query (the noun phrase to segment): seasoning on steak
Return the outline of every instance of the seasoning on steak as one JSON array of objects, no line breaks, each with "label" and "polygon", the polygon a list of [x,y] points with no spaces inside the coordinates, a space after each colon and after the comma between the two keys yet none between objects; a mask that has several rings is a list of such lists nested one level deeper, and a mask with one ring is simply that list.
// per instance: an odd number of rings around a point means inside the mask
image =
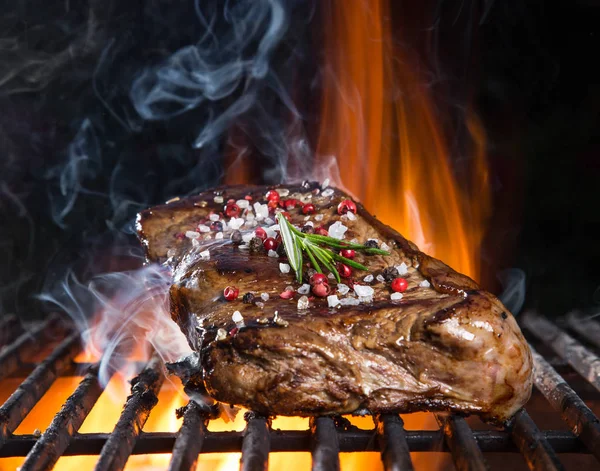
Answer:
[{"label": "seasoning on steak", "polygon": [[[170,291],[172,316],[200,356],[201,378],[195,378],[217,401],[244,406],[261,414],[306,416],[350,413],[364,408],[371,412],[399,412],[447,410],[478,414],[486,421],[504,422],[529,400],[532,383],[532,356],[514,318],[494,295],[480,289],[474,281],[418,250],[415,245],[371,215],[358,202],[356,213],[338,214],[337,205],[350,197],[337,189],[321,189],[313,183],[291,187],[236,186],[224,187],[143,211],[138,217],[137,229],[149,261],[169,264],[173,271],[173,284]],[[313,297],[305,274],[315,269],[304,256],[304,284],[298,284],[282,250],[249,250],[249,243],[256,237],[278,238],[275,213],[284,210],[297,229],[310,225],[322,233],[338,221],[347,229],[341,240],[362,243],[372,240],[391,255],[367,255],[357,251],[354,260],[368,267],[368,272],[353,270],[352,278],[337,284],[332,278],[327,281],[335,298]],[[396,272],[409,283],[402,296],[392,291],[391,284]],[[222,292],[230,285],[239,290],[240,296],[228,302]],[[310,202],[316,213],[304,215],[301,207]]]}]

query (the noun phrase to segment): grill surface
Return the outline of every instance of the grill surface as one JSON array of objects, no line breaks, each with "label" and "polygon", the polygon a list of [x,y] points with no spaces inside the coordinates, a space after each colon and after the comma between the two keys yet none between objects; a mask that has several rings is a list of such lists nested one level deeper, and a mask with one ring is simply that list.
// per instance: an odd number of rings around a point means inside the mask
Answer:
[{"label": "grill surface", "polygon": [[[141,430],[158,400],[158,392],[164,380],[162,364],[158,356],[153,356],[133,382],[130,394],[112,433],[77,433],[79,428],[102,393],[96,365],[89,365],[86,375],[41,436],[12,434],[59,376],[79,371],[82,365],[73,361],[81,349],[78,335],[53,317],[26,333],[18,321],[9,317],[0,322],[0,380],[28,368],[25,356],[41,349],[49,335],[60,335],[63,340],[39,363],[30,366],[29,374],[0,409],[0,457],[26,457],[21,471],[51,469],[61,456],[98,455],[97,470],[122,470],[131,454],[172,453],[169,470],[194,470],[203,453],[226,452],[241,452],[241,470],[266,470],[270,452],[311,451],[314,470],[335,470],[340,468],[339,452],[379,451],[385,470],[413,470],[410,452],[448,452],[457,470],[488,470],[489,453],[520,453],[530,469],[557,470],[565,469],[558,454],[593,454],[600,470],[600,422],[591,410],[552,365],[560,369],[562,361],[579,374],[595,399],[600,398],[600,359],[596,354],[600,346],[600,324],[573,313],[564,318],[564,328],[531,311],[522,317],[522,325],[531,339],[535,368],[535,387],[553,409],[559,413],[569,430],[542,430],[524,409],[520,411],[506,430],[474,430],[464,418],[456,415],[436,414],[439,430],[406,430],[399,415],[374,416],[374,430],[361,430],[342,417],[323,417],[311,419],[309,430],[273,430],[269,419],[246,413],[245,431],[211,432],[206,428],[212,412],[190,401],[183,412],[183,422],[178,433],[146,433]],[[536,350],[550,352],[545,357]]]}]

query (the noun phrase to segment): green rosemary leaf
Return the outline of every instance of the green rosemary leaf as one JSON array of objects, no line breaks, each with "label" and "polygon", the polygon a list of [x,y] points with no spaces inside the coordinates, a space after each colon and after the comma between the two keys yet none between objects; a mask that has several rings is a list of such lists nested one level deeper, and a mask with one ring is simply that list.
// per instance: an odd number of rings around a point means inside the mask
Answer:
[{"label": "green rosemary leaf", "polygon": [[280,213],[277,216],[277,221],[280,227],[280,232],[284,246],[290,265],[293,269],[295,271],[298,282],[302,282],[302,249],[295,236],[290,229],[290,225],[286,218]]},{"label": "green rosemary leaf", "polygon": [[301,244],[302,242],[303,247],[307,254],[310,261],[314,268],[318,273],[322,273],[322,271],[319,265],[312,252],[312,245],[308,241],[304,240],[301,239]]},{"label": "green rosemary leaf", "polygon": [[330,252],[327,251],[315,245],[314,244],[312,249],[315,255],[327,269],[334,274],[337,282],[339,283],[340,279],[339,274],[333,263],[331,263],[333,259],[331,256]]},{"label": "green rosemary leaf", "polygon": [[354,268],[365,271],[369,271],[367,267],[357,262],[334,253],[333,256],[334,259]]},{"label": "green rosemary leaf", "polygon": [[363,248],[363,251],[368,254],[371,254],[376,255],[374,254],[381,255],[390,255],[390,252],[377,248]]}]

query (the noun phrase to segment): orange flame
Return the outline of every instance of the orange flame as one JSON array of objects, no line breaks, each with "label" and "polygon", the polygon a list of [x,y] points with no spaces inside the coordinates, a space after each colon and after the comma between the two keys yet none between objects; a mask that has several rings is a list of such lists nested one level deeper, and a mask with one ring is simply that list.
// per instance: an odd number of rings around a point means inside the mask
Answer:
[{"label": "orange flame", "polygon": [[383,0],[370,0],[359,2],[345,2],[324,15],[328,22],[325,28],[325,55],[321,129],[317,150],[319,156],[337,155],[342,183],[365,204],[370,211],[412,240],[424,251],[443,260],[455,269],[477,279],[479,275],[479,252],[489,208],[488,179],[483,128],[473,113],[467,116],[467,126],[472,138],[472,180],[461,184],[454,175],[450,162],[449,147],[436,114],[429,88],[419,75],[417,62],[393,41],[387,3]]}]

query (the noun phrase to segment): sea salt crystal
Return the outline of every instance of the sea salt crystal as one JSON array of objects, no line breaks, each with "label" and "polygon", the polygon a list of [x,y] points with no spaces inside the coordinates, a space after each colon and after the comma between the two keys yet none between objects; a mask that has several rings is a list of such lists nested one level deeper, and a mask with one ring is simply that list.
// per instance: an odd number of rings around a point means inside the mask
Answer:
[{"label": "sea salt crystal", "polygon": [[374,278],[375,277],[371,274],[368,275],[363,278],[363,282],[364,281],[368,283],[372,282]]},{"label": "sea salt crystal", "polygon": [[265,293],[261,293],[260,298],[261,296],[262,301],[266,302],[267,301],[270,299],[270,295],[268,293],[264,292]]},{"label": "sea salt crystal", "polygon": [[360,302],[357,298],[351,297],[345,297],[347,298],[343,298],[340,300],[340,304],[343,306],[355,306],[360,304]]},{"label": "sea salt crystal", "polygon": [[210,253],[208,249],[207,250],[200,252],[200,254],[199,255],[202,260],[209,260],[210,258]]},{"label": "sea salt crystal", "polygon": [[403,298],[403,294],[401,293],[395,292],[390,295],[390,299],[394,301],[400,300]]},{"label": "sea salt crystal", "polygon": [[337,291],[342,295],[344,295],[348,293],[350,289],[346,284],[340,283],[337,286]]},{"label": "sea salt crystal", "polygon": [[340,300],[339,300],[337,295],[329,295],[327,298],[329,308],[330,307],[335,307],[339,305],[340,304]]},{"label": "sea salt crystal", "polygon": [[246,221],[242,218],[238,218],[232,217],[228,224],[231,229],[234,230],[238,230],[245,222]]},{"label": "sea salt crystal", "polygon": [[253,212],[252,211],[248,211],[245,215],[246,222],[247,221],[253,221],[255,220],[255,216]]},{"label": "sea salt crystal", "polygon": [[288,196],[290,192],[289,189],[285,188],[278,188],[280,189],[276,189],[277,193],[281,196],[283,197]]},{"label": "sea salt crystal", "polygon": [[403,262],[400,264],[395,266],[396,269],[401,276],[408,274],[408,268],[405,262]]},{"label": "sea salt crystal", "polygon": [[322,196],[324,197],[328,197],[334,194],[334,190],[330,188],[328,188],[322,192]]},{"label": "sea salt crystal", "polygon": [[249,201],[244,199],[241,199],[236,201],[237,206],[242,209],[245,209],[249,207]]},{"label": "sea salt crystal", "polygon": [[311,216],[309,215],[304,217],[304,221],[309,221]]},{"label": "sea salt crystal", "polygon": [[[271,219],[273,218],[268,217],[265,219],[265,223],[270,225],[274,225],[275,224],[275,220]],[[278,228],[278,225],[277,226]]]},{"label": "sea salt crystal", "polygon": [[233,315],[232,316],[232,321],[236,323],[236,324],[245,322],[244,321],[244,319],[240,311],[234,311]]},{"label": "sea salt crystal", "polygon": [[351,211],[348,211],[346,214],[347,218],[352,221],[355,221],[357,219],[355,214]]},{"label": "sea salt crystal", "polygon": [[334,274],[330,272],[327,276],[328,278],[332,280],[335,279],[335,275]]},{"label": "sea salt crystal", "polygon": [[246,222],[246,227],[251,228],[255,227],[257,226],[257,222],[254,220],[250,220]]},{"label": "sea salt crystal", "polygon": [[273,250],[269,250],[268,253],[268,255],[269,257],[278,258],[279,256],[277,252]]},{"label": "sea salt crystal", "polygon": [[299,310],[304,310],[309,308],[309,300],[307,296],[301,296],[298,300],[298,301],[297,305]]},{"label": "sea salt crystal", "polygon": [[355,238],[351,240],[350,243],[353,244],[358,244],[359,242],[357,238]]},{"label": "sea salt crystal", "polygon": [[360,303],[371,303],[373,300],[373,296],[360,296],[359,299]]},{"label": "sea salt crystal", "polygon": [[281,272],[285,274],[289,273],[290,271],[290,265],[286,263],[280,263],[279,266]]},{"label": "sea salt crystal", "polygon": [[259,301],[260,302],[255,302],[255,306],[256,306],[261,309],[265,308],[264,307],[264,303]]},{"label": "sea salt crystal", "polygon": [[203,233],[211,232],[210,231],[210,227],[203,224],[199,224],[198,226],[198,230]]},{"label": "sea salt crystal", "polygon": [[429,282],[430,281],[424,280],[418,284],[420,285],[418,286],[425,288],[429,288],[431,286]]},{"label": "sea salt crystal", "polygon": [[275,233],[280,231],[280,226],[277,224],[275,224],[265,228],[265,232],[266,232],[268,237],[272,237],[275,238],[277,234]]},{"label": "sea salt crystal", "polygon": [[218,240],[222,240],[223,238],[223,232],[219,232],[215,235],[215,239]]},{"label": "sea salt crystal", "polygon": [[262,220],[267,218],[269,214],[269,209],[267,205],[268,204],[262,204],[258,202],[257,202],[253,205],[256,215],[256,219],[258,220]]},{"label": "sea salt crystal", "polygon": [[348,229],[347,227],[343,225],[340,221],[337,221],[331,225],[328,230],[329,234],[329,236],[334,238],[337,239],[343,239],[344,235]]},{"label": "sea salt crystal", "polygon": [[186,235],[187,238],[192,239],[197,239],[200,237],[200,233],[195,231],[186,231],[185,235]]},{"label": "sea salt crystal", "polygon": [[377,275],[376,280],[379,282],[384,282],[385,280],[385,278],[381,275]]},{"label": "sea salt crystal", "polygon": [[203,239],[206,240],[210,240],[212,239],[212,235],[208,234],[206,235],[205,235]]},{"label": "sea salt crystal", "polygon": [[310,285],[308,284],[304,284],[298,288],[297,291],[300,294],[308,294],[310,291]]},{"label": "sea salt crystal", "polygon": [[252,232],[248,232],[243,234],[242,237],[243,242],[248,243],[255,237],[255,233],[253,230]]},{"label": "sea salt crystal", "polygon": [[218,204],[222,204],[224,201],[223,196],[215,196],[214,198],[214,202]]},{"label": "sea salt crystal", "polygon": [[213,213],[209,215],[209,219],[212,221],[218,221],[220,217],[219,214],[215,213]]},{"label": "sea salt crystal", "polygon": [[322,221],[324,216],[322,215],[324,214],[319,214],[315,215],[315,220],[318,221]]},{"label": "sea salt crystal", "polygon": [[363,285],[355,284],[354,286],[354,290],[357,296],[362,297],[364,297],[373,296],[374,292],[374,290],[372,287]]},{"label": "sea salt crystal", "polygon": [[314,223],[312,221],[308,221],[304,224],[308,226],[314,227]]},{"label": "sea salt crystal", "polygon": [[380,248],[383,250],[388,251],[390,250],[390,246],[384,242],[384,243],[381,244]]},{"label": "sea salt crystal", "polygon": [[227,336],[227,333],[225,329],[221,328],[220,327],[217,331],[216,337],[216,341],[224,340]]},{"label": "sea salt crystal", "polygon": [[322,189],[326,189],[329,185],[330,183],[330,179],[328,178],[326,178],[323,182],[321,186]]}]

